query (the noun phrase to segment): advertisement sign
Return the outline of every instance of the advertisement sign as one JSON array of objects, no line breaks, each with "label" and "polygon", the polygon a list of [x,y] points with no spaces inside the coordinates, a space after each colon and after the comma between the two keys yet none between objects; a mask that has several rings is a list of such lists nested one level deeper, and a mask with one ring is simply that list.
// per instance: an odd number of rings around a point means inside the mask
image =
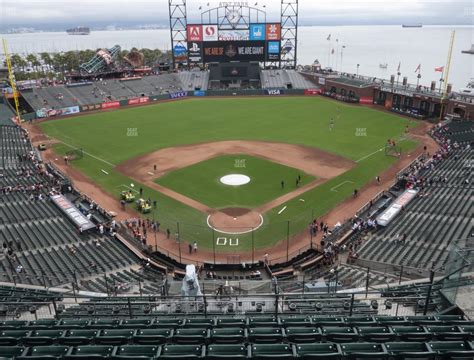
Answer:
[{"label": "advertisement sign", "polygon": [[362,104],[367,105],[372,105],[373,103],[373,98],[371,97],[360,97],[360,101],[358,101]]},{"label": "advertisement sign", "polygon": [[120,107],[120,102],[118,101],[113,101],[109,102],[106,102],[101,104],[101,108],[104,109],[109,109],[116,108]]},{"label": "advertisement sign", "polygon": [[193,25],[187,25],[187,40],[189,41],[193,41],[202,42],[203,40],[203,38],[202,25],[198,25],[197,24]]},{"label": "advertisement sign", "polygon": [[181,91],[177,92],[169,93],[170,100],[171,99],[175,99],[187,97],[188,95],[187,91]]},{"label": "advertisement sign", "polygon": [[173,50],[173,53],[176,60],[180,61],[184,61],[186,60],[187,50],[185,46],[181,44],[176,44]]},{"label": "advertisement sign", "polygon": [[318,95],[322,93],[322,90],[320,89],[305,89],[304,92],[305,95],[309,96]]},{"label": "advertisement sign", "polygon": [[267,60],[271,61],[280,59],[280,41],[268,41],[267,44]]},{"label": "advertisement sign", "polygon": [[189,42],[188,45],[188,58],[190,63],[201,63],[202,61],[202,43],[196,42]]},{"label": "advertisement sign", "polygon": [[67,107],[59,109],[53,109],[43,108],[36,111],[36,116],[39,118],[44,118],[51,117],[68,115],[75,114],[80,112],[80,110],[79,106],[73,106],[71,107]]},{"label": "advertisement sign", "polygon": [[250,39],[250,35],[249,30],[220,30],[218,36],[218,40],[221,41],[245,41]]},{"label": "advertisement sign", "polygon": [[203,43],[203,56],[204,62],[218,62],[241,61],[265,61],[265,42],[261,41],[234,41],[230,42],[209,42]]},{"label": "advertisement sign", "polygon": [[319,77],[318,82],[320,85],[325,85],[326,83],[326,79],[322,77]]},{"label": "advertisement sign", "polygon": [[140,98],[136,98],[130,99],[128,101],[128,105],[135,105],[139,104],[148,103],[150,99],[148,98],[150,97],[138,97]]},{"label": "advertisement sign", "polygon": [[276,40],[280,41],[281,39],[281,24],[277,23],[273,23],[275,24],[266,24],[266,40],[272,41],[276,41]]},{"label": "advertisement sign", "polygon": [[[204,25],[202,26],[203,32],[203,41],[218,41],[218,26],[216,25]],[[188,40],[190,41],[189,37]]]},{"label": "advertisement sign", "polygon": [[250,27],[250,40],[253,41],[264,41],[266,38],[266,28],[265,24],[251,24]]},{"label": "advertisement sign", "polygon": [[281,89],[266,89],[265,91],[265,95],[276,96],[283,95],[284,93],[285,92]]},{"label": "advertisement sign", "polygon": [[94,110],[99,110],[101,109],[101,105],[99,104],[96,104],[92,105],[85,105],[81,106],[81,112],[93,111]]},{"label": "advertisement sign", "polygon": [[206,92],[201,90],[198,90],[194,91],[194,96],[196,96],[200,97],[205,96]]}]

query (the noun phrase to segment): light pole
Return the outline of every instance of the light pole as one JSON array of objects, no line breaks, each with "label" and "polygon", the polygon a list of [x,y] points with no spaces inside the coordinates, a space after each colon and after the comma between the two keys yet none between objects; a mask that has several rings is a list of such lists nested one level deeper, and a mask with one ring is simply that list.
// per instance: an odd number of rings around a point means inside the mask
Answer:
[{"label": "light pole", "polygon": [[357,64],[357,77],[359,74],[359,70],[360,64]]},{"label": "light pole", "polygon": [[343,55],[344,49],[347,47],[344,45],[342,45],[341,50],[341,57],[340,68],[340,72],[344,71],[343,70]]}]

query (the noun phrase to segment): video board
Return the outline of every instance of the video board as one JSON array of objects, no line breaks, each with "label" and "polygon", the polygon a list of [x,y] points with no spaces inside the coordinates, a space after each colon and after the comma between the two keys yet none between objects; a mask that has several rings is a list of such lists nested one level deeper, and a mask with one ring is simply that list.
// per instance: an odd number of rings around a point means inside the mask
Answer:
[{"label": "video board", "polygon": [[262,62],[279,61],[281,54],[281,24],[277,23],[263,23],[259,24],[250,24],[247,29],[220,29],[218,25],[208,24],[187,24],[187,47],[188,61],[192,64],[216,62],[228,62],[237,61],[242,62],[255,61]]}]

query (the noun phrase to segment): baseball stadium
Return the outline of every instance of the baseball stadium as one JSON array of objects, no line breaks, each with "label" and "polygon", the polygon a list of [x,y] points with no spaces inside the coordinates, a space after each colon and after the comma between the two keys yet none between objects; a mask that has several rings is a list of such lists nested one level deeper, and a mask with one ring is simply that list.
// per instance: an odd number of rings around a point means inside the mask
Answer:
[{"label": "baseball stadium", "polygon": [[169,62],[145,68],[142,53],[130,53],[125,68],[120,60],[121,46],[100,49],[62,82],[44,84],[15,81],[15,67],[4,41],[6,68],[0,71],[3,87],[0,103],[0,244],[0,359],[298,358],[311,359],[474,359],[474,258],[473,189],[474,96],[456,93],[449,83],[449,59],[443,88],[414,86],[393,76],[386,80],[334,71],[315,63],[305,66],[298,64],[298,0],[281,0],[280,18],[271,18],[264,7],[243,2],[225,2],[201,12],[199,20],[186,16],[187,8],[200,6],[184,0],[169,0],[171,49]]}]

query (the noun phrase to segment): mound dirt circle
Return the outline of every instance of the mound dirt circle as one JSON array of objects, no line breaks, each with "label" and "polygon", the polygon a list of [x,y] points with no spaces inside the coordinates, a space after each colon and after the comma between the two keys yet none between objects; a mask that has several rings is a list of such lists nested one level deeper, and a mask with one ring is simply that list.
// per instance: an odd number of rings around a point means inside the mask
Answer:
[{"label": "mound dirt circle", "polygon": [[263,225],[263,218],[261,214],[254,210],[242,208],[227,208],[214,211],[208,215],[207,222],[208,226],[216,231],[222,233],[235,235],[248,233],[259,228]]}]

